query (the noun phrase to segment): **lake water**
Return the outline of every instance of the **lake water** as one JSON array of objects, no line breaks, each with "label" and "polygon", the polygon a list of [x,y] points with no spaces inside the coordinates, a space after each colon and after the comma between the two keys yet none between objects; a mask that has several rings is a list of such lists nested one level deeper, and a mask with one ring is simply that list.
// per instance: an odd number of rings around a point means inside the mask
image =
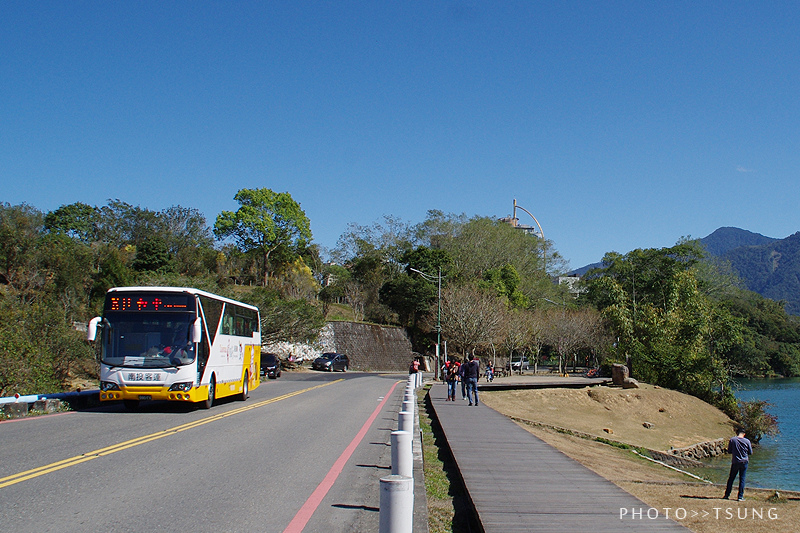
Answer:
[{"label": "lake water", "polygon": [[[766,410],[777,417],[780,434],[774,437],[764,437],[758,446],[754,447],[747,473],[747,486],[800,491],[800,378],[783,379],[739,380],[736,395],[739,399],[746,400],[755,399],[769,401],[772,405]],[[707,479],[721,483],[726,482],[730,464],[730,456],[726,454],[723,458],[710,461],[710,467],[698,473]]]}]

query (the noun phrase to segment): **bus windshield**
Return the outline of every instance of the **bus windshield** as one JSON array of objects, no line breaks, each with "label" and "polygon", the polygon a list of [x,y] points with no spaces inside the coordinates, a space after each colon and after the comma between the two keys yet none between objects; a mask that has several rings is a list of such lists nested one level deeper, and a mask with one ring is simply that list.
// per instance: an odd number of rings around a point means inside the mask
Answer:
[{"label": "bus windshield", "polygon": [[101,354],[101,361],[109,366],[135,368],[165,368],[193,364],[196,356],[195,347],[190,338],[193,313],[145,312],[108,312],[103,319]]}]

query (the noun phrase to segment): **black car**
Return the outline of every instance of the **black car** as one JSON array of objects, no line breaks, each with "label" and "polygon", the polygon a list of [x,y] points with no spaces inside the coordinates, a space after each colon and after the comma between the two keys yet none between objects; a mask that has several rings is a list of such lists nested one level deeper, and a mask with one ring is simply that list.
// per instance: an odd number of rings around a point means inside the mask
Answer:
[{"label": "black car", "polygon": [[277,378],[281,376],[281,365],[280,360],[276,354],[268,353],[261,354],[261,370],[264,376],[273,379]]},{"label": "black car", "polygon": [[349,364],[349,359],[346,355],[337,353],[323,353],[321,357],[316,358],[312,363],[312,369],[317,370],[331,371],[338,370],[345,372],[348,370]]}]

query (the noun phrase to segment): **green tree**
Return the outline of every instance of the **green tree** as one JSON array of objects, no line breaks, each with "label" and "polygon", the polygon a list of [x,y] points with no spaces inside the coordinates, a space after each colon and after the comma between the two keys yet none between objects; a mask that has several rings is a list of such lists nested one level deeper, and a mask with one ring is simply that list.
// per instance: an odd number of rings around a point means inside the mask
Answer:
[{"label": "green tree", "polygon": [[64,234],[47,234],[40,239],[36,248],[39,267],[44,274],[45,283],[43,287],[43,293],[48,295],[60,303],[66,311],[69,320],[86,320],[95,270],[95,254],[93,248],[79,240],[71,238]]},{"label": "green tree", "polygon": [[100,218],[100,211],[95,207],[79,202],[67,205],[63,205],[57,209],[48,213],[45,217],[44,222],[45,229],[50,232],[63,234],[87,244],[93,242],[97,239],[98,229]]},{"label": "green tree", "polygon": [[347,231],[341,235],[332,254],[334,260],[343,264],[351,262],[358,257],[377,254],[385,262],[396,264],[400,264],[402,255],[412,248],[412,235],[410,226],[397,217],[385,216],[382,220],[367,226],[349,222]]},{"label": "green tree", "polygon": [[400,268],[398,264],[385,259],[383,251],[366,244],[362,255],[356,257],[347,263],[347,267],[351,274],[351,278],[345,288],[346,297],[356,316],[361,315],[367,320],[379,323],[391,323],[391,312],[380,300],[380,288],[400,274]]},{"label": "green tree", "polygon": [[[689,270],[697,265],[704,255],[703,251],[694,241],[688,241],[669,248],[657,249],[636,249],[623,256],[615,252],[607,253],[602,260],[603,267],[589,272],[586,277],[589,281],[600,275],[615,280],[623,291],[629,295],[633,311],[639,306],[647,304],[665,310],[673,285],[674,276],[679,272]],[[598,285],[590,285],[590,299],[602,304],[603,296],[597,292]]]},{"label": "green tree", "polygon": [[164,239],[157,235],[146,239],[137,246],[136,253],[132,266],[136,271],[168,271],[172,258],[167,244]]},{"label": "green tree", "polygon": [[406,272],[411,273],[411,268],[425,273],[432,277],[438,277],[439,270],[444,278],[451,278],[453,275],[453,261],[447,251],[424,246],[420,246],[412,250],[407,251],[401,257],[401,262],[406,265]]},{"label": "green tree", "polygon": [[438,282],[440,273],[445,282],[452,274],[451,270],[452,262],[446,251],[420,246],[413,250],[408,250],[401,256],[400,261],[406,265],[405,271],[398,274],[386,281],[380,290],[380,301],[398,314],[400,325],[414,327],[420,317],[430,310],[431,306],[435,304],[438,292]]},{"label": "green tree", "polygon": [[111,245],[107,245],[100,249],[99,255],[98,270],[92,285],[91,293],[93,300],[101,300],[109,289],[113,287],[129,285],[134,279],[132,270],[127,266],[128,261],[125,256],[125,252]]},{"label": "green tree", "polygon": [[319,298],[323,303],[323,315],[327,317],[329,312],[330,306],[335,303],[340,304],[344,302],[346,295],[346,286],[350,281],[352,276],[349,270],[342,266],[337,264],[327,264],[322,269],[322,283],[323,287],[319,294]]},{"label": "green tree", "polygon": [[205,216],[196,209],[176,205],[161,211],[158,216],[160,230],[159,232],[167,245],[171,254],[178,254],[183,248],[210,247],[214,244],[211,231],[206,222]]},{"label": "green tree", "polygon": [[132,205],[118,199],[109,201],[107,205],[100,208],[98,231],[98,237],[100,241],[116,245],[120,247],[129,244],[136,246],[150,237],[160,232],[159,214],[151,210]]},{"label": "green tree", "polygon": [[171,256],[172,268],[183,275],[196,276],[205,275],[215,271],[217,250],[213,249],[213,234],[207,224],[205,217],[196,209],[179,206],[172,206],[158,213],[158,235],[166,244]]},{"label": "green tree", "polygon": [[412,228],[413,240],[420,245],[435,249],[443,249],[448,241],[457,237],[460,232],[461,227],[469,221],[469,217],[465,214],[456,215],[454,214],[447,214],[440,210],[429,210],[425,220]]},{"label": "green tree", "polygon": [[309,220],[299,205],[288,192],[276,193],[266,188],[259,189],[241,189],[234,198],[241,206],[236,212],[224,211],[217,217],[214,227],[214,234],[220,239],[233,238],[237,246],[242,252],[259,254],[262,262],[263,282],[266,286],[270,273],[270,257],[277,249],[283,252],[284,261],[295,258],[299,250],[306,246],[312,237]]},{"label": "green tree", "polygon": [[259,287],[240,298],[246,302],[259,307],[261,315],[262,337],[262,344],[273,344],[279,342],[312,342],[316,340],[325,322],[319,309],[304,299],[290,300],[281,299],[276,291],[266,288]]},{"label": "green tree", "polygon": [[530,301],[519,289],[521,279],[513,265],[507,264],[500,268],[495,268],[485,271],[483,276],[484,286],[494,289],[498,295],[504,297],[511,306],[521,308],[529,307]]},{"label": "green tree", "polygon": [[495,270],[500,271],[506,266],[513,267],[519,277],[519,298],[513,297],[521,305],[528,305],[542,296],[554,296],[558,289],[551,283],[550,273],[565,269],[566,265],[551,243],[519,231],[507,223],[487,217],[475,217],[471,218],[450,216],[435,211],[429,213],[429,219],[417,226],[415,235],[419,242],[430,243],[433,248],[446,251],[452,261],[454,277],[464,280],[482,280],[487,271]]},{"label": "green tree", "polygon": [[19,291],[30,293],[43,285],[43,280],[37,267],[35,249],[43,228],[43,216],[40,211],[26,204],[12,206],[7,203],[0,203],[0,272],[8,285]]},{"label": "green tree", "polygon": [[733,397],[726,385],[730,373],[723,355],[742,342],[742,322],[702,292],[695,268],[703,254],[693,243],[681,243],[672,248],[636,250],[626,255],[608,254],[604,257],[604,268],[592,272],[587,278],[588,296],[609,322],[618,341],[617,352],[631,363],[633,377],[655,384],[686,392],[716,404],[731,413]]},{"label": "green tree", "polygon": [[400,325],[405,326],[411,326],[416,322],[416,318],[430,309],[431,305],[435,302],[437,295],[437,288],[433,284],[419,276],[411,276],[404,273],[385,283],[380,290],[380,301],[398,314]]},{"label": "green tree", "polygon": [[725,354],[733,375],[749,377],[778,375],[789,376],[800,376],[800,319],[787,314],[781,303],[766,298],[756,293],[744,290],[737,290],[723,296],[721,302],[732,314],[744,323],[743,342],[733,347]]}]

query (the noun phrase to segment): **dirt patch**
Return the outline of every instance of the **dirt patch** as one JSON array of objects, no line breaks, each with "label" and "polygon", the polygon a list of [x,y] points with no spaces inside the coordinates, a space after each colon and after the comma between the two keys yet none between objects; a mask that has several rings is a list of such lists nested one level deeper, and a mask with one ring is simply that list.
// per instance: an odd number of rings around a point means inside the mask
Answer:
[{"label": "dirt patch", "polygon": [[[692,397],[664,389],[643,385],[640,389],[626,390],[606,388],[578,389],[541,389],[537,390],[482,392],[481,399],[487,405],[507,415],[607,438],[637,446],[666,450],[670,446],[681,447],[731,435],[731,429],[727,417],[711,406]],[[800,520],[800,493],[783,493],[784,500],[779,502],[768,501],[775,491],[748,489],[744,503],[721,499],[725,487],[699,482],[681,473],[653,463],[637,456],[631,451],[539,427],[521,424],[525,429],[645,502],[644,513],[649,509],[659,510],[660,520],[668,512],[672,518],[678,513],[678,522],[696,533],[795,531]],[[654,424],[653,429],[639,428],[644,421]],[[613,429],[613,435],[603,432],[604,428]]]},{"label": "dirt patch", "polygon": [[639,389],[626,389],[607,387],[588,387],[580,389],[568,389],[556,388],[525,390],[482,392],[481,395],[486,404],[508,415],[553,426],[563,427],[633,445],[664,451],[731,436],[731,420],[716,408],[696,398],[674,391],[645,384],[641,384]]}]

